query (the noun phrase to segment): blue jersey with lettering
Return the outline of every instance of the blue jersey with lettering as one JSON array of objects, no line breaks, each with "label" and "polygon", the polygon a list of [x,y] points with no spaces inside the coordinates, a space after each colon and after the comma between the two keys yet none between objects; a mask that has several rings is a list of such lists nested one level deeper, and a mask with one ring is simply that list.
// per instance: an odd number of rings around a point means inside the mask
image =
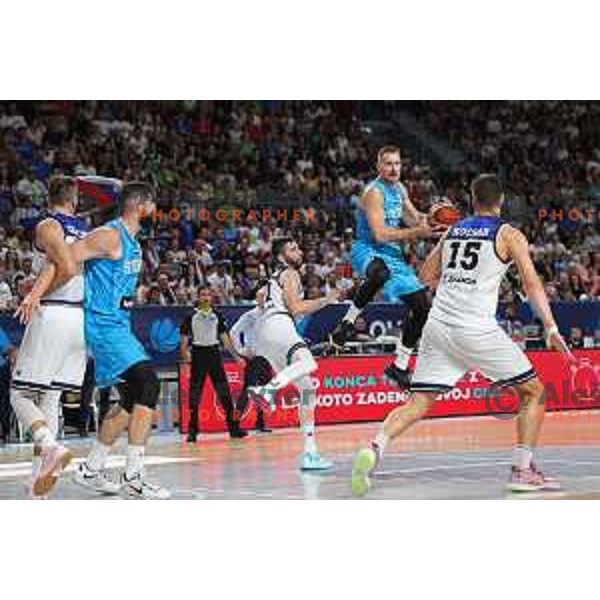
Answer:
[{"label": "blue jersey with lettering", "polygon": [[150,360],[143,346],[132,330],[130,312],[124,304],[124,300],[130,299],[135,294],[142,263],[140,245],[126,228],[121,220],[117,219],[108,223],[107,227],[116,229],[120,232],[121,254],[120,259],[95,259],[85,262],[85,336],[88,347],[94,357],[96,382],[97,387],[113,386],[123,380],[122,375],[132,366]]},{"label": "blue jersey with lettering", "polygon": [[121,307],[123,298],[130,298],[135,295],[142,264],[142,256],[139,242],[128,231],[120,218],[107,223],[105,227],[119,230],[121,243],[121,257],[115,260],[103,258],[90,260],[85,263],[85,309],[97,313],[119,317],[129,320],[129,312]]},{"label": "blue jersey with lettering", "polygon": [[[424,287],[419,281],[411,267],[405,262],[401,244],[396,242],[377,243],[374,238],[364,210],[359,206],[357,216],[356,239],[352,245],[351,258],[353,269],[362,277],[367,276],[368,269],[375,259],[383,261],[390,273],[389,277],[383,288],[383,297],[386,302],[397,302],[403,296],[412,294]],[[378,189],[382,193],[384,202],[384,223],[387,228],[399,228],[403,226],[403,215],[404,203],[408,196],[406,189],[401,183],[391,184],[385,182],[380,177],[368,183],[365,193],[374,188]]]},{"label": "blue jersey with lettering", "polygon": [[[385,226],[389,228],[400,228],[402,224],[404,202],[407,197],[407,192],[405,187],[400,182],[393,184],[387,183],[379,177],[369,183],[366,187],[364,193],[374,188],[378,190],[382,193],[384,201],[384,218]],[[356,241],[368,244],[375,247],[380,251],[388,252],[397,255],[402,254],[398,242],[377,243],[374,238],[367,218],[363,209],[359,205],[357,216]]]}]

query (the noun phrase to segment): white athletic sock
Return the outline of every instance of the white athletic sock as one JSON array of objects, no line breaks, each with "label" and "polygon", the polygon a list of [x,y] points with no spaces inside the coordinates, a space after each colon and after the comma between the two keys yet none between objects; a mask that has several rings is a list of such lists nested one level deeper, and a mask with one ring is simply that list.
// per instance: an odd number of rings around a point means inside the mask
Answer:
[{"label": "white athletic sock", "polygon": [[304,441],[304,452],[309,453],[317,453],[317,447],[315,434],[314,411],[314,407],[303,405],[300,408],[300,415],[301,425]]},{"label": "white athletic sock", "polygon": [[50,430],[46,425],[42,425],[32,432],[32,436],[35,443],[41,446],[42,450],[45,450],[50,447],[56,445],[56,441]]},{"label": "white athletic sock", "polygon": [[342,321],[347,321],[354,324],[357,318],[363,310],[359,308],[352,302],[351,302],[347,312],[345,316],[343,317]]},{"label": "white athletic sock", "polygon": [[308,376],[303,376],[295,383],[300,395],[299,415],[304,444],[304,453],[317,453],[317,448],[315,432],[315,419],[316,393],[313,387],[311,380]]},{"label": "white athletic sock", "polygon": [[111,448],[97,440],[92,449],[85,460],[85,464],[90,471],[99,471],[104,469],[109,453]]},{"label": "white athletic sock", "polygon": [[32,470],[31,468],[32,481],[36,480],[39,474],[41,467],[42,463],[42,459],[40,455],[34,455],[32,461]]},{"label": "white athletic sock", "polygon": [[513,459],[512,463],[514,467],[521,469],[527,469],[531,467],[532,458],[533,454],[531,447],[523,445],[515,445],[513,452]]},{"label": "white athletic sock", "polygon": [[376,450],[379,456],[379,460],[383,456],[385,449],[389,441],[389,437],[381,430],[374,439],[372,443],[376,448]]},{"label": "white athletic sock", "polygon": [[126,478],[130,480],[142,471],[143,467],[145,447],[144,446],[128,445],[127,450],[126,467],[125,474]]},{"label": "white athletic sock", "polygon": [[397,367],[404,370],[408,369],[409,360],[412,354],[412,349],[404,346],[400,340],[398,340],[396,348],[396,358],[394,362]]}]

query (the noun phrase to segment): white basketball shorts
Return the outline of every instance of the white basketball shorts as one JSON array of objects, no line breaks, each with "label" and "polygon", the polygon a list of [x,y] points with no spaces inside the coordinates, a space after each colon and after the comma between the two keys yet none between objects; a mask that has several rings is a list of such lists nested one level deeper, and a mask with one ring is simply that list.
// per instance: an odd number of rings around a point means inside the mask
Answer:
[{"label": "white basketball shorts", "polygon": [[415,371],[412,378],[411,391],[446,392],[452,389],[469,370],[475,369],[498,386],[508,386],[524,382],[537,376],[528,358],[499,325],[483,330],[462,328],[445,324],[437,320],[429,318],[424,328],[420,344]]},{"label": "white basketball shorts", "polygon": [[276,372],[280,371],[291,363],[294,353],[301,348],[307,348],[307,345],[297,332],[295,324],[291,316],[284,313],[275,313],[261,317],[256,326],[256,355],[264,357],[269,361]]},{"label": "white basketball shorts", "polygon": [[13,373],[11,385],[16,389],[23,389],[39,391],[46,391],[50,389],[70,391],[79,391],[83,381],[87,360],[84,333],[84,312],[82,307],[73,305],[49,304],[42,305],[32,318],[26,329],[19,351]]}]

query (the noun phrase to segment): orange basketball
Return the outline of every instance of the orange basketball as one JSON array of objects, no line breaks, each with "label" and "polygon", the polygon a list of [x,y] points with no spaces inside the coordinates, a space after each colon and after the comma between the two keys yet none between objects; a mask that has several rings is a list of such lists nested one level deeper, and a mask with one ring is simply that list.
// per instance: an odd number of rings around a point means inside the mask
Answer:
[{"label": "orange basketball", "polygon": [[443,204],[432,209],[430,216],[432,221],[444,225],[452,225],[461,219],[461,213],[456,207],[447,204]]}]

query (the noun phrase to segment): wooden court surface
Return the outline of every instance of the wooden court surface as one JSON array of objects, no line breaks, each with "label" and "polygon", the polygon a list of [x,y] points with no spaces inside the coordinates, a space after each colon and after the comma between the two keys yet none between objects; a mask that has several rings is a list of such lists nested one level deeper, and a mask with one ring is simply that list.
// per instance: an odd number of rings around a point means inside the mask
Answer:
[{"label": "wooden court surface", "polygon": [[[158,481],[171,488],[175,499],[349,499],[349,475],[352,455],[376,433],[379,423],[323,426],[317,430],[317,439],[322,453],[335,462],[333,471],[321,475],[300,473],[297,465],[303,439],[297,429],[276,430],[273,434],[254,435],[236,442],[221,434],[200,435],[197,445],[189,445],[177,434],[154,435],[148,451],[147,468],[149,479]],[[505,493],[504,485],[508,477],[515,427],[514,419],[500,420],[490,416],[425,420],[391,444],[376,476],[370,499],[522,499],[526,497]],[[584,499],[600,498],[600,410],[547,413],[540,445],[539,462],[545,471],[562,478],[563,492],[530,495],[526,498],[557,499],[561,498]],[[0,499],[26,498],[24,487],[29,473],[31,446],[27,445],[0,447]],[[101,499],[96,495],[73,484],[67,471],[57,486],[53,497],[59,499]],[[124,463],[125,439],[114,450],[109,467],[116,476]],[[80,461],[93,441],[74,438],[66,440]]]}]

